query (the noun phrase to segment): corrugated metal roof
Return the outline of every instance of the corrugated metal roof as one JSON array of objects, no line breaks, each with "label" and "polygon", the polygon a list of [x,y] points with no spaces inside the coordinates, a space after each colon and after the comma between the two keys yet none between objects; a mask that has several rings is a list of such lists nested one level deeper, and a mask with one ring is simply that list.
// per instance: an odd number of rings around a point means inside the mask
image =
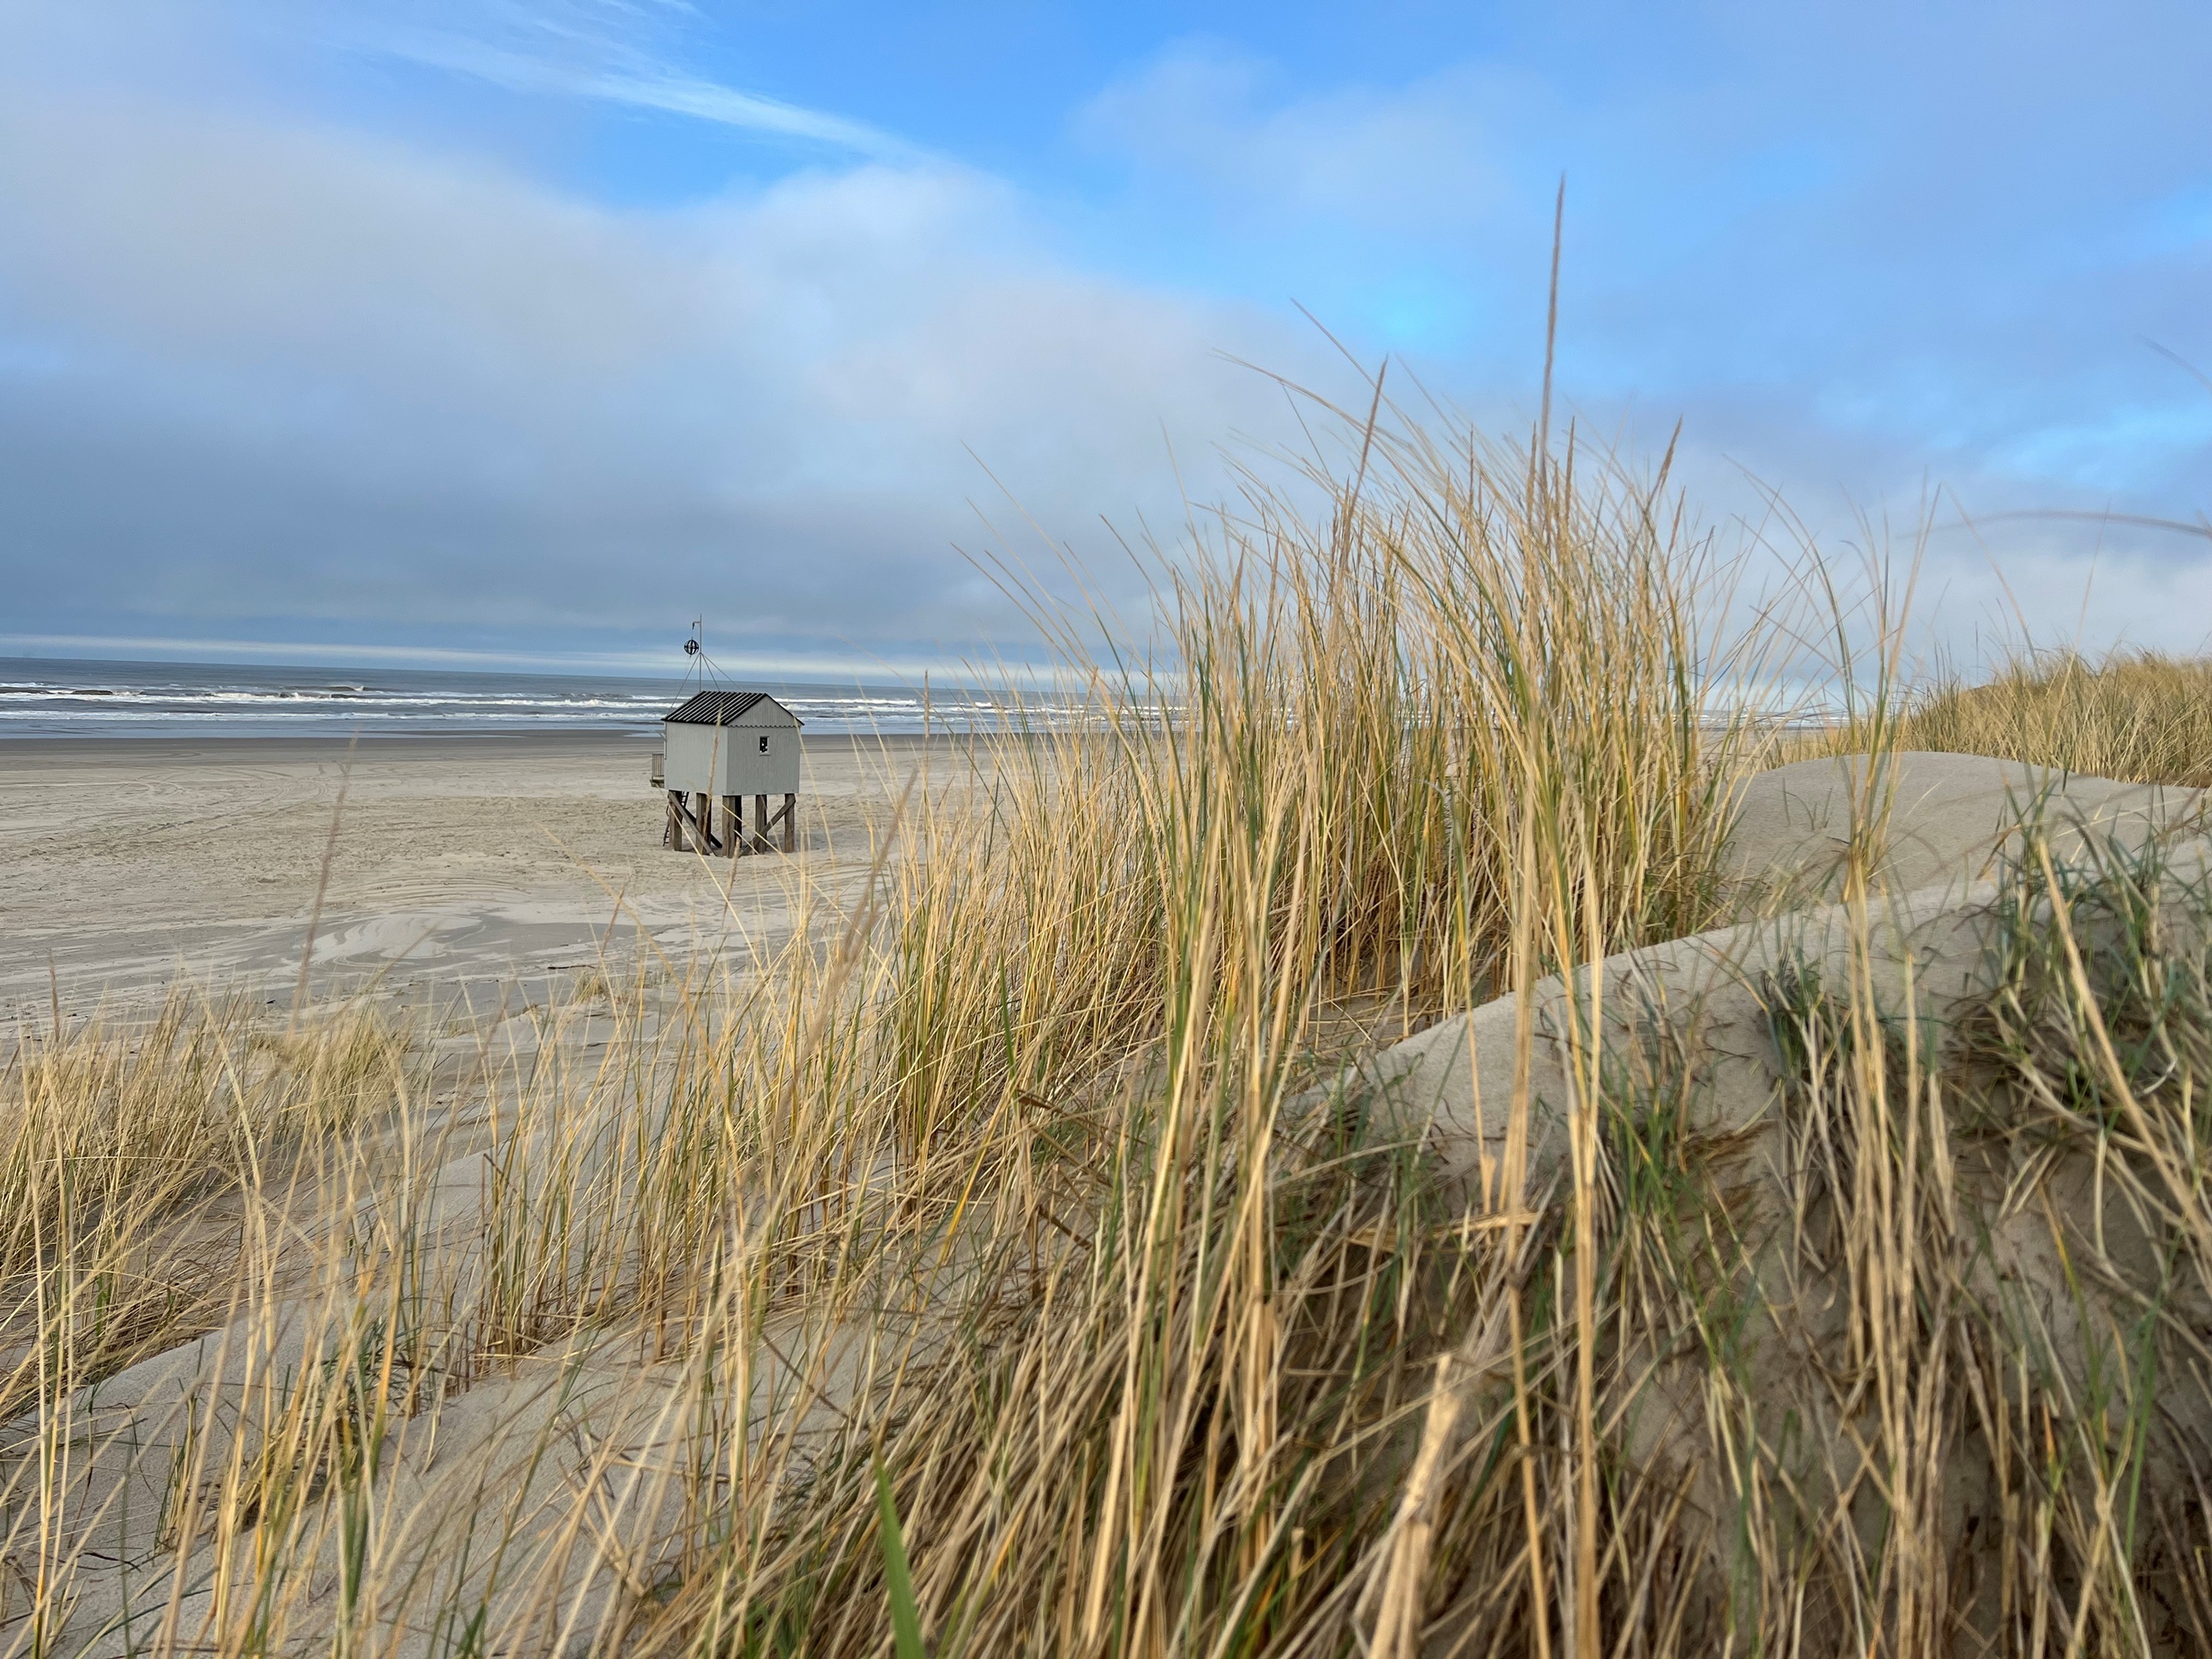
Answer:
[{"label": "corrugated metal roof", "polygon": [[802,723],[766,693],[702,690],[662,718],[664,721],[720,726],[732,724],[765,701],[797,726]]}]

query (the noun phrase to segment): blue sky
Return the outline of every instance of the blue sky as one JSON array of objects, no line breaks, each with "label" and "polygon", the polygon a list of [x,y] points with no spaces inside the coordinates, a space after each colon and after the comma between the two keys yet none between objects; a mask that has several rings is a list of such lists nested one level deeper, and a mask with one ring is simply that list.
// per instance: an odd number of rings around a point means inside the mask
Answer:
[{"label": "blue sky", "polygon": [[1931,500],[1923,617],[1961,650],[2019,607],[2040,638],[2202,648],[2212,627],[2212,542],[2020,513],[2053,508],[2192,520],[2212,501],[2212,9],[2181,4],[1545,5],[909,5],[635,0],[0,0],[0,651],[87,652],[212,640],[295,656],[417,649],[642,663],[704,610],[737,659],[782,672],[916,666],[1023,646],[1021,624],[957,550],[1042,532],[1119,571],[1108,524],[1164,526],[1228,481],[1221,445],[1286,435],[1280,396],[1241,358],[1355,396],[1351,374],[1297,308],[1483,423],[1517,430],[1535,404],[1553,190],[1569,181],[1559,385],[1577,417],[1654,456],[1680,422],[1683,480],[1725,537],[1778,492],[1822,544],[1847,557],[1872,521],[1905,544]]}]

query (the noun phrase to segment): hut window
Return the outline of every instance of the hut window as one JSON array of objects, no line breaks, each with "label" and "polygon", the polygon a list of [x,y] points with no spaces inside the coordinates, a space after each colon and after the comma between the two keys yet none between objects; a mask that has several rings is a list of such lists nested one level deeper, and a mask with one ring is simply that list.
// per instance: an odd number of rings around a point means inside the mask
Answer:
[{"label": "hut window", "polygon": [[758,739],[759,753],[766,754],[769,752],[769,738],[766,735],[761,735]]}]

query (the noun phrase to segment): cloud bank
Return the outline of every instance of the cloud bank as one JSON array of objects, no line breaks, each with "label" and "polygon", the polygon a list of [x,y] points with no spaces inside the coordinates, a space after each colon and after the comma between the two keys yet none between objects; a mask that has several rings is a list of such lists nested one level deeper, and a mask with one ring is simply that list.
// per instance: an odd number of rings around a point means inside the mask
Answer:
[{"label": "cloud bank", "polygon": [[[1716,525],[1765,524],[1769,489],[1838,550],[1938,502],[1922,592],[1956,641],[2019,612],[2041,636],[2197,648],[2212,626],[2208,544],[2018,509],[2191,514],[2212,498],[2212,392],[2142,342],[2212,365],[2212,121],[2187,72],[2212,52],[2212,21],[2179,6],[2119,7],[2092,31],[2067,7],[1521,13],[1502,39],[1386,79],[1333,80],[1224,35],[1173,40],[1107,66],[1023,169],[988,171],[869,118],[727,84],[684,60],[690,8],[490,0],[441,9],[195,4],[107,27],[40,3],[1,6],[0,553],[9,635],[297,639],[397,648],[628,652],[705,610],[764,661],[903,664],[1023,647],[1020,618],[955,550],[1034,520],[1131,591],[1112,532],[1164,526],[1227,484],[1215,443],[1293,435],[1279,391],[1234,357],[1348,392],[1352,378],[1292,301],[1477,423],[1518,428],[1533,411],[1553,187],[1570,179],[1560,386],[1578,421],[1652,455],[1681,428],[1681,476]],[[579,183],[507,141],[551,112],[587,106],[673,147],[695,126],[768,146],[678,202]]]},{"label": "cloud bank", "polygon": [[956,652],[1015,631],[1012,616],[953,549],[981,538],[972,496],[1001,516],[982,457],[1041,522],[1091,538],[1100,512],[1174,511],[1162,420],[1197,449],[1278,398],[1213,354],[1226,346],[1267,356],[1280,327],[1265,319],[1085,277],[1037,249],[1009,191],[988,179],[937,162],[803,173],[760,191],[667,213],[620,211],[569,199],[506,172],[321,131],[284,131],[155,104],[21,98],[0,106],[0,210],[11,228],[0,274],[11,353],[0,349],[0,482],[15,618],[80,632],[112,617],[275,626],[308,618],[356,635],[677,630],[702,606],[732,632],[800,653]]}]

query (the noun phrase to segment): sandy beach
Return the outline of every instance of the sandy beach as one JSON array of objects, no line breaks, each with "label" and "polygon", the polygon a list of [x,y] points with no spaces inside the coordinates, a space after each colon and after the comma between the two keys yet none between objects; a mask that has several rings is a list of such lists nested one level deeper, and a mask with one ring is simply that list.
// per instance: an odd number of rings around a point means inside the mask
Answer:
[{"label": "sandy beach", "polygon": [[681,961],[700,951],[747,952],[788,937],[791,895],[801,879],[837,895],[865,880],[874,845],[908,777],[948,751],[909,737],[809,738],[798,854],[724,860],[662,849],[663,798],[648,782],[649,740],[628,735],[391,737],[355,743],[282,738],[25,740],[0,743],[0,1021],[48,1013],[58,997],[66,1014],[144,1005],[178,977],[275,1001],[291,995],[313,917],[313,988],[325,995],[376,980],[394,995],[531,981],[596,965],[604,950],[629,961],[641,944]]}]

